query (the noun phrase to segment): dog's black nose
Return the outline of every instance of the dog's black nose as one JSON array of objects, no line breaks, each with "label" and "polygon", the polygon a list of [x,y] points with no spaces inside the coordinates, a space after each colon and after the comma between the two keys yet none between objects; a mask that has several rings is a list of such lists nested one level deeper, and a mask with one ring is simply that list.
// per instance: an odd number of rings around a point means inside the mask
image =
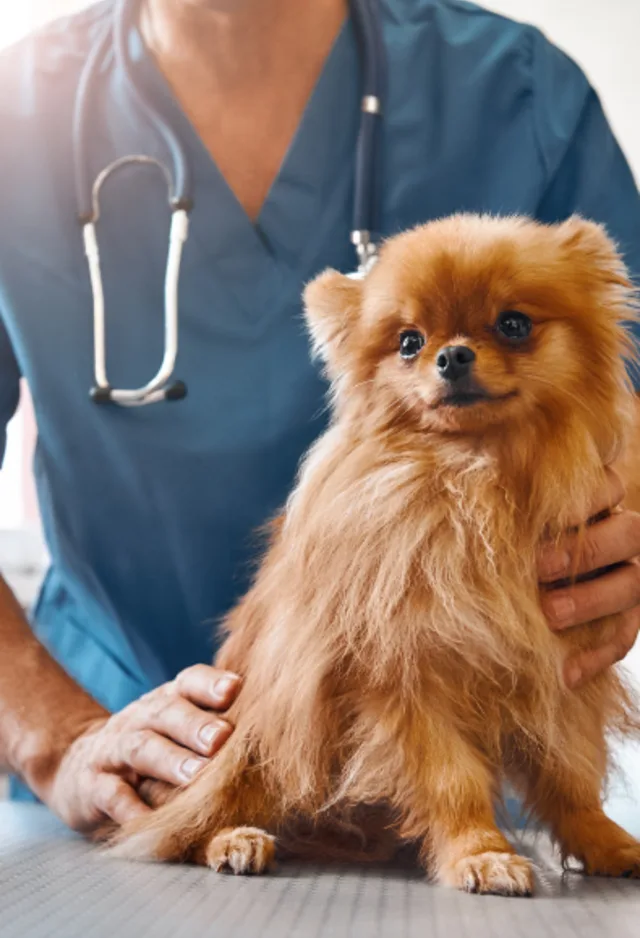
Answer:
[{"label": "dog's black nose", "polygon": [[456,381],[468,375],[475,360],[476,356],[474,351],[467,346],[461,345],[447,346],[440,351],[436,359],[436,366],[440,375],[446,380],[451,381]]}]

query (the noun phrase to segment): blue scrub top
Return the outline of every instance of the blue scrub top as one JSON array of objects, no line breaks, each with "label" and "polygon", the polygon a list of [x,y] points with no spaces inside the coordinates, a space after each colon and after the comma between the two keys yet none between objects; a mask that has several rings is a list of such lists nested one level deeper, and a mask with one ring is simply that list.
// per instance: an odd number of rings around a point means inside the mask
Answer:
[{"label": "blue scrub top", "polygon": [[[95,406],[87,394],[93,382],[91,297],[74,197],[71,115],[84,62],[112,14],[109,1],[45,29],[0,55],[0,450],[4,449],[4,428],[17,406],[19,376],[27,378],[34,400],[39,435],[34,470],[52,565],[33,615],[33,629],[64,667],[105,706],[114,711],[191,663],[212,659],[215,624],[247,586],[259,542],[254,532],[281,506],[293,483],[301,455],[326,424],[325,385],[310,361],[299,301],[303,284],[328,265],[347,271],[355,264],[349,237],[360,90],[359,59],[351,22],[344,24],[287,155],[255,226],[249,221],[134,32],[129,36],[135,75],[184,143],[194,178],[195,206],[181,279],[180,351],[175,374],[190,386],[186,401],[134,409]],[[523,213],[551,222],[578,212],[607,224],[635,274],[640,274],[640,200],[631,173],[605,119],[597,97],[578,67],[534,29],[455,0],[380,0],[388,65],[388,95],[382,134],[381,234],[455,212]],[[114,387],[137,387],[154,375],[162,355],[163,284],[169,217],[162,178],[147,170],[131,169],[106,184],[99,231],[106,289],[109,375]],[[139,109],[130,84],[111,53],[99,76],[87,127],[92,176],[118,156],[139,152],[166,159],[161,140]]]}]

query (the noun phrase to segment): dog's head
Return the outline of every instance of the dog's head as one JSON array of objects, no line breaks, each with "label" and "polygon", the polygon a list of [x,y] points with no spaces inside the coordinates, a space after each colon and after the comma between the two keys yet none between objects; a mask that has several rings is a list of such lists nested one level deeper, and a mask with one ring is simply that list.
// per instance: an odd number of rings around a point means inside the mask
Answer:
[{"label": "dog's head", "polygon": [[625,324],[633,315],[631,286],[618,252],[601,227],[576,217],[558,225],[546,226],[521,218],[496,218],[462,215],[424,225],[387,241],[377,264],[362,282],[331,271],[326,272],[309,285],[305,294],[307,319],[316,351],[324,360],[339,405],[355,400],[384,420],[408,421],[416,427],[439,432],[476,435],[497,424],[513,429],[544,411],[549,419],[580,415],[592,431],[618,428],[620,403],[628,391],[623,358],[631,348]]}]

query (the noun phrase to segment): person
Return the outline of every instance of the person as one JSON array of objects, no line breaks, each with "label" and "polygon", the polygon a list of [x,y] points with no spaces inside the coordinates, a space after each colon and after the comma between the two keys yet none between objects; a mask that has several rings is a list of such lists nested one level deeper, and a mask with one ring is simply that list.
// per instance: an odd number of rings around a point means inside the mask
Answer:
[{"label": "person", "polygon": [[[2,54],[0,64],[0,419],[3,428],[17,407],[20,377],[30,386],[39,430],[35,462],[39,503],[52,563],[29,623],[5,583],[0,588],[0,756],[12,775],[11,797],[43,801],[71,827],[90,832],[108,816],[118,823],[148,809],[147,779],[172,787],[189,781],[232,732],[223,714],[241,687],[238,677],[211,668],[216,624],[247,586],[260,545],[254,534],[287,498],[302,454],[326,424],[325,383],[310,355],[299,312],[302,285],[324,267],[352,270],[355,260],[349,237],[360,92],[359,54],[346,0],[146,0],[127,38],[132,74],[125,75],[110,42],[98,73],[88,114],[87,169],[93,179],[112,159],[135,152],[166,158],[158,130],[140,109],[134,86],[142,87],[185,146],[194,181],[194,205],[180,283],[180,349],[176,371],[190,386],[185,400],[131,409],[93,403],[87,392],[93,381],[91,294],[75,207],[72,132],[74,102],[87,58],[110,25],[114,4],[108,0],[43,29]],[[603,223],[623,248],[631,272],[640,275],[640,200],[631,173],[595,93],[578,67],[536,30],[456,0],[378,0],[387,59],[387,91],[381,136],[380,235],[461,210],[529,215],[549,223],[577,212]],[[154,373],[162,351],[162,290],[169,220],[163,180],[147,170],[131,168],[106,184],[99,226],[107,308],[107,354],[111,381],[118,387],[136,387]],[[615,641],[565,665],[568,684],[585,680],[629,651],[640,625],[640,517],[625,510],[590,527],[581,570],[613,569],[575,587],[540,593],[552,628],[562,629],[616,611],[620,622]],[[578,548],[569,534],[562,550],[541,552],[541,581],[563,578]],[[621,482],[614,473],[593,512],[621,502]]]}]

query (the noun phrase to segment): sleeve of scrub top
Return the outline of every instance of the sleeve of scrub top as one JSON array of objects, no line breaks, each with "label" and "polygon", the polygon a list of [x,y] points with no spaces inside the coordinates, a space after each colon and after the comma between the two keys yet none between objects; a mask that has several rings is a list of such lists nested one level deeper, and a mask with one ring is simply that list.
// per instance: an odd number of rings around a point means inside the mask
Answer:
[{"label": "sleeve of scrub top", "polygon": [[[537,213],[539,220],[550,222],[557,221],[575,213],[603,224],[623,254],[634,281],[640,286],[640,194],[629,165],[609,124],[598,96],[580,69],[574,62],[534,30],[531,35],[531,62],[533,74],[533,110],[537,140],[548,184]],[[635,386],[640,389],[640,370],[633,368]],[[640,345],[640,331],[636,330],[637,341]]]},{"label": "sleeve of scrub top", "polygon": [[20,386],[19,388],[20,373],[7,332],[0,316],[0,468],[3,462],[6,446],[6,427],[16,410],[19,402]]}]

